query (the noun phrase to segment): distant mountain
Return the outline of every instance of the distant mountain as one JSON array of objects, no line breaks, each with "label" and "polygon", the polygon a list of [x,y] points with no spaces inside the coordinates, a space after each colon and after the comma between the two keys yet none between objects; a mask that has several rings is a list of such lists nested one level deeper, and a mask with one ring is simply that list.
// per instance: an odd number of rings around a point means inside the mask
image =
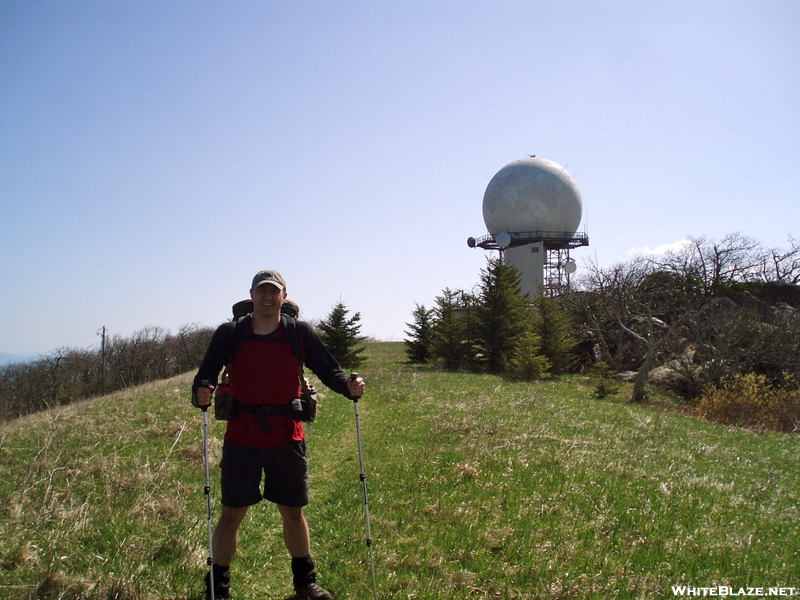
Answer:
[{"label": "distant mountain", "polygon": [[18,362],[27,362],[32,360],[38,357],[38,355],[19,355],[11,354],[0,352],[0,366]]}]

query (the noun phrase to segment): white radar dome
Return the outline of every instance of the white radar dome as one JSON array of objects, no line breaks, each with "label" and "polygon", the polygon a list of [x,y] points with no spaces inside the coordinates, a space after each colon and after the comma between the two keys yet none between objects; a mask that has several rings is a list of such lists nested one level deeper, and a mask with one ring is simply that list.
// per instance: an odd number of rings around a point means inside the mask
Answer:
[{"label": "white radar dome", "polygon": [[488,232],[495,235],[501,232],[554,232],[571,238],[579,227],[582,216],[582,198],[575,180],[564,167],[548,159],[530,157],[511,162],[496,173],[487,186],[483,201],[483,216]]}]

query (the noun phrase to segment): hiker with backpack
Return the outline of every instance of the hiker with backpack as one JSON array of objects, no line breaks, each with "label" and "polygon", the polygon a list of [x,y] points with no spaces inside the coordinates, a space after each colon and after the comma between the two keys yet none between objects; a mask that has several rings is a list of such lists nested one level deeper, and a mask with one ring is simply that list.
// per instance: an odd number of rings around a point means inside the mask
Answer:
[{"label": "hiker with backpack", "polygon": [[238,531],[249,507],[265,499],[275,504],[282,518],[284,542],[290,554],[294,588],[300,598],[326,600],[334,597],[317,584],[314,562],[311,558],[309,528],[302,509],[308,502],[308,464],[302,422],[313,420],[314,409],[301,388],[303,363],[330,389],[352,400],[360,399],[366,387],[362,378],[349,379],[308,324],[280,312],[287,299],[286,282],[281,274],[272,269],[256,273],[251,286],[252,314],[221,325],[214,334],[194,381],[192,405],[205,410],[210,406],[220,373],[226,366],[230,390],[223,412],[228,420],[221,459],[221,478],[222,512],[213,534],[213,564],[206,578],[208,598],[228,598],[230,594],[230,564],[237,550]]}]

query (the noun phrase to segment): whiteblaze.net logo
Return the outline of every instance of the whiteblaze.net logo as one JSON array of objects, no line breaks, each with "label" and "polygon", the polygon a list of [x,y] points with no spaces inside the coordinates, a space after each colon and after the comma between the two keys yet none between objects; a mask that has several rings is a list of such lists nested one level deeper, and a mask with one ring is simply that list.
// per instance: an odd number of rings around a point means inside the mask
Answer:
[{"label": "whiteblaze.net logo", "polygon": [[800,595],[800,587],[735,587],[731,586],[699,587],[672,585],[673,596],[700,597],[706,596],[723,597],[783,597]]}]

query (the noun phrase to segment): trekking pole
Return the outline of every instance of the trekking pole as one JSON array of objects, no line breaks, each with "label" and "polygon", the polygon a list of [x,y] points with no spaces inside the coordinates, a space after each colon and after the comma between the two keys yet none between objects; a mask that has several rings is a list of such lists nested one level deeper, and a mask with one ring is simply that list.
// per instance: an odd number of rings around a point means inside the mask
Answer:
[{"label": "trekking pole", "polygon": [[[372,546],[372,539],[368,496],[365,465],[358,403],[359,398],[353,398],[354,404],[355,420],[359,454],[360,472],[364,502],[364,508],[366,535],[366,543],[370,562],[373,591],[373,597],[377,599],[377,587],[374,560]],[[358,373],[352,372],[349,378],[354,381],[358,378]]]},{"label": "trekking pole", "polygon": [[[209,578],[210,600],[215,600],[215,588],[213,562],[213,542],[212,509],[210,475],[209,441],[208,428],[208,409],[209,405],[201,407],[203,416],[203,437],[204,453],[205,483],[204,492],[206,497],[207,519],[207,528],[209,551],[207,562],[209,569]],[[209,388],[209,380],[202,380],[200,386]]]}]

